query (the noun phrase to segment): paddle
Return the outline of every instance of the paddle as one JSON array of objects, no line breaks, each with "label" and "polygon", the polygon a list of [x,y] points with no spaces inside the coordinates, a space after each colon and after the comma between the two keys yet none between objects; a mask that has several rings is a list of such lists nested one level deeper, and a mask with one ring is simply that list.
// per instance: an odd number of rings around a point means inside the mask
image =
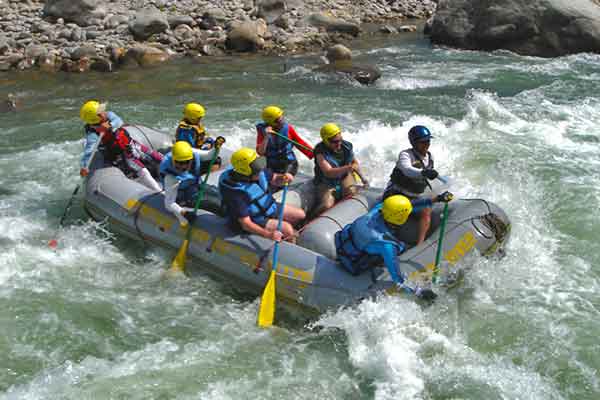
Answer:
[{"label": "paddle", "polygon": [[275,135],[285,140],[298,147],[308,151],[313,152],[313,149],[312,149],[293,140],[273,130],[269,133]]},{"label": "paddle", "polygon": [[[189,222],[185,238],[171,265],[170,272],[174,273],[177,272],[184,272],[185,268],[187,252],[192,231],[193,224]],[[215,151],[210,161],[207,172],[199,188],[199,192],[194,206],[193,215],[195,215],[204,196],[206,184],[212,169],[214,163],[218,156],[221,146],[225,141],[223,137],[218,137],[215,143]]]},{"label": "paddle", "polygon": [[[271,273],[263,292],[259,308],[259,312],[257,322],[260,327],[268,327],[272,325],[274,320],[276,297],[275,278],[277,269],[279,246],[280,242],[275,242],[273,253],[272,268]],[[288,186],[288,182],[286,181],[283,187],[283,192],[281,204],[281,208],[278,219],[277,231],[281,231],[284,211]]]},{"label": "paddle", "polygon": [[[74,200],[79,190],[82,183],[85,179],[84,178],[77,184],[70,198],[60,219],[58,227],[54,236],[57,237],[70,210],[72,206]],[[104,136],[104,133],[101,133],[96,143],[95,143],[87,163],[86,164],[85,169],[88,170],[93,159]],[[48,245],[52,248],[57,248],[58,242],[56,238],[49,240]]]},{"label": "paddle", "polygon": [[439,269],[438,266],[440,262],[442,250],[442,246],[448,214],[448,202],[446,202],[444,206],[442,219],[440,229],[440,234],[438,242],[438,246],[436,256],[432,278],[432,282],[436,284]]}]

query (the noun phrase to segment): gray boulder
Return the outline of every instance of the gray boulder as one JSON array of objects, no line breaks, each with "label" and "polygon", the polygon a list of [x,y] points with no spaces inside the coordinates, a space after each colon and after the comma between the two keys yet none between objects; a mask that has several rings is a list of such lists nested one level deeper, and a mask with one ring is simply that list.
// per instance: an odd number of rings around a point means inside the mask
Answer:
[{"label": "gray boulder", "polygon": [[308,20],[310,24],[316,27],[323,28],[328,32],[336,32],[349,34],[353,36],[357,36],[360,32],[360,27],[356,24],[349,22],[343,20],[338,18],[333,17],[320,13],[314,13],[309,16]]},{"label": "gray boulder", "polygon": [[507,49],[520,54],[545,57],[552,57],[582,52],[600,52],[600,7],[596,0],[440,0],[431,27],[431,43],[473,50],[486,50]]},{"label": "gray boulder", "polygon": [[106,10],[102,3],[94,0],[47,0],[43,9],[43,15],[48,17],[61,18],[68,22],[73,22],[80,26],[86,26],[90,25],[92,21],[99,18],[101,19],[106,16]]},{"label": "gray boulder", "polygon": [[262,18],[268,23],[274,23],[286,10],[286,5],[284,0],[259,0],[257,3],[258,14],[257,15]]},{"label": "gray boulder", "polygon": [[154,34],[158,34],[166,31],[169,27],[167,19],[163,13],[156,9],[152,8],[148,8],[140,11],[135,14],[135,18],[129,23],[129,29],[137,40],[145,40]]}]

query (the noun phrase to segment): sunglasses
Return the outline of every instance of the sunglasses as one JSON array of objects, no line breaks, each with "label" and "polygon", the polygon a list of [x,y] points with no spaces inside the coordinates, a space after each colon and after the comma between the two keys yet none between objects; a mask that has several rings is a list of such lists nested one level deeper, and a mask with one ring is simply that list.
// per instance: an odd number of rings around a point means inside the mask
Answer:
[{"label": "sunglasses", "polygon": [[191,160],[187,160],[185,161],[174,161],[174,165],[177,167],[184,167],[190,164]]},{"label": "sunglasses", "polygon": [[336,145],[341,143],[342,141],[342,139],[338,139],[334,140],[329,140],[329,143],[333,145]]}]

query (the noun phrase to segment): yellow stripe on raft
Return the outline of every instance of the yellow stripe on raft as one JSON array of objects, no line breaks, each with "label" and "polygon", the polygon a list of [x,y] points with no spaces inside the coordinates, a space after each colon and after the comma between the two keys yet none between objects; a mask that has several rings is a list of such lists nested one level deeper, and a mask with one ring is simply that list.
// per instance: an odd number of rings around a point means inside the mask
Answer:
[{"label": "yellow stripe on raft", "polygon": [[[467,254],[477,244],[477,239],[472,231],[468,231],[461,237],[452,249],[444,253],[443,257],[449,264],[454,265]],[[424,269],[415,271],[410,274],[408,278],[413,281],[431,280],[435,266],[434,260],[432,262],[426,265]]]}]

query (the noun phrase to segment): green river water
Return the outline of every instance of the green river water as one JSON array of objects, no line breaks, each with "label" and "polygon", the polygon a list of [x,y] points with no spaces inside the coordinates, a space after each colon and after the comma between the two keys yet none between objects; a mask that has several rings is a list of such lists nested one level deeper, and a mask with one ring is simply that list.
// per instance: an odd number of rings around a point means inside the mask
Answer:
[{"label": "green river water", "polygon": [[[24,100],[21,111],[0,115],[0,399],[600,399],[600,173],[600,56],[587,54],[550,59],[524,57],[504,52],[492,54],[433,48],[418,34],[401,40],[378,39],[356,46],[356,61],[376,63],[384,74],[375,86],[363,87],[338,77],[310,73],[317,57],[209,59],[182,62],[151,70],[120,71],[112,74],[52,75],[13,72],[0,74],[0,98],[14,92]],[[172,132],[187,101],[198,101],[206,106],[208,131],[228,137],[228,146],[253,145],[261,108],[272,103],[282,105],[288,119],[304,137],[315,144],[321,124],[332,121],[342,125],[373,185],[383,187],[399,151],[408,146],[406,134],[412,124],[428,125],[435,137],[431,145],[440,172],[453,178],[453,192],[460,197],[479,197],[491,200],[507,211],[514,226],[506,257],[499,259],[469,258],[470,271],[461,286],[443,293],[432,306],[426,307],[406,296],[384,297],[321,315],[309,322],[289,311],[278,315],[278,329],[262,330],[255,325],[258,300],[208,276],[163,278],[174,253],[115,236],[106,226],[89,220],[77,199],[63,230],[56,232],[58,221],[79,178],[78,171],[83,138],[78,109],[87,98],[102,98],[126,121]],[[311,173],[312,163],[300,155],[302,171]],[[46,245],[51,237],[60,241],[56,252]]]}]

